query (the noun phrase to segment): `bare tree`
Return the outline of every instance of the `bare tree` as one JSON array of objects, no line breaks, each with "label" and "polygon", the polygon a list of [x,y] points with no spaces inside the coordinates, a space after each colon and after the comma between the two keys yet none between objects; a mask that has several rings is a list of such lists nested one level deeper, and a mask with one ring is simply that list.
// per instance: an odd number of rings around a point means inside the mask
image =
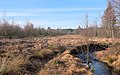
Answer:
[{"label": "bare tree", "polygon": [[109,2],[111,1],[112,5],[113,5],[116,17],[118,21],[119,22],[116,22],[120,24],[120,0],[111,0]]},{"label": "bare tree", "polygon": [[117,37],[120,37],[120,0],[111,0],[112,2],[112,4],[114,8],[116,19],[117,19],[116,24],[117,25],[116,28],[116,32],[115,32]]},{"label": "bare tree", "polygon": [[32,23],[28,22],[27,22],[24,28],[25,33],[26,37],[31,37],[33,35],[34,31],[34,25]]},{"label": "bare tree", "polygon": [[89,23],[88,14],[85,15],[84,23],[86,27],[85,28],[85,33],[84,31],[85,36],[84,34],[85,38],[85,41],[87,45],[87,49],[86,58],[88,66],[89,66],[90,59],[89,52],[90,51],[89,48],[90,44],[89,46],[90,41],[89,30],[88,32],[89,27]]},{"label": "bare tree", "polygon": [[98,30],[97,21],[97,17],[94,21],[95,31],[95,37],[99,36],[98,35]]}]

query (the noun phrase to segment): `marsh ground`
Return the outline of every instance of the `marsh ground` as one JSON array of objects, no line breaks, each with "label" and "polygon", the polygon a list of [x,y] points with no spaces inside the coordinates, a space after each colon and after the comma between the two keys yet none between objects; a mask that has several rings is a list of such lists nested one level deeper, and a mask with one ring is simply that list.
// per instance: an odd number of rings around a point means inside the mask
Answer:
[{"label": "marsh ground", "polygon": [[[81,60],[77,57],[71,53],[77,46],[81,46],[82,45],[87,44],[85,37],[83,37],[79,35],[66,35],[64,36],[46,37],[31,38],[21,39],[1,39],[0,42],[0,74],[3,75],[92,75],[92,72],[86,67],[88,66],[83,65]],[[115,42],[113,46],[104,51],[100,51],[96,53],[96,56],[103,62],[108,62],[107,64],[113,67],[115,71],[119,71],[120,69],[120,61],[119,63],[120,55],[120,49],[119,47],[120,45],[118,41],[120,40],[118,39],[117,38],[114,42]],[[110,44],[113,43],[113,41],[110,39],[103,38],[99,38],[91,37],[93,38],[89,38],[90,43],[91,42],[98,43],[106,43]],[[112,54],[114,56],[109,56]]]}]

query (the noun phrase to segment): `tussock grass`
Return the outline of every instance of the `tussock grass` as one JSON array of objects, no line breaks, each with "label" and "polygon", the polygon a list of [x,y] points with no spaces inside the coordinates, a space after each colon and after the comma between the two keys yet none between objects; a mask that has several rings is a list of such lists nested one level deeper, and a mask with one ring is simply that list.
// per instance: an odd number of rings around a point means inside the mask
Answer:
[{"label": "tussock grass", "polygon": [[27,62],[28,58],[28,56],[20,55],[16,56],[9,56],[2,58],[0,58],[0,74],[7,73],[5,72],[15,71],[19,70],[21,64],[23,64]]},{"label": "tussock grass", "polygon": [[70,54],[68,53],[70,52],[66,51],[57,57],[48,62],[45,66],[40,72],[39,75],[92,75],[92,73],[88,70],[86,68],[83,64],[82,66],[80,59],[77,58]]},{"label": "tussock grass", "polygon": [[105,51],[101,51],[96,53],[97,59],[98,57],[100,61],[101,59],[101,61],[106,63],[110,66],[113,67],[113,71],[120,73],[120,42],[116,41],[118,42],[113,42],[112,46],[106,50]]},{"label": "tussock grass", "polygon": [[36,54],[33,55],[43,57],[44,55],[52,53],[53,52],[49,49],[43,49],[41,50],[40,50],[34,53]]}]

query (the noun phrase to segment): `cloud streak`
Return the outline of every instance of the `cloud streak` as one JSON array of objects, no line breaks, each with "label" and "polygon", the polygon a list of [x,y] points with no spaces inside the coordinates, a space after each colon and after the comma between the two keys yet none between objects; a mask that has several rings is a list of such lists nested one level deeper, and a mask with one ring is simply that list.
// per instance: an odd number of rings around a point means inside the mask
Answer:
[{"label": "cloud streak", "polygon": [[[50,16],[48,13],[55,13],[68,12],[68,13],[71,12],[76,12],[80,11],[78,12],[85,11],[100,11],[105,9],[103,8],[47,8],[43,9],[44,8],[40,9],[7,9],[5,10],[6,16],[10,17],[9,16],[11,17],[12,15],[13,17],[18,16],[46,16],[44,15],[49,16]],[[1,8],[0,10],[0,14],[3,14],[4,12]],[[56,14],[52,15],[52,16],[56,16]]]},{"label": "cloud streak", "polygon": [[91,11],[100,10],[104,10],[104,8],[47,8],[45,9],[27,9],[28,11],[32,11],[45,12],[61,12],[74,11]]},{"label": "cloud streak", "polygon": [[39,12],[59,12],[72,11],[91,11],[100,10],[104,10],[106,8],[41,8],[37,9],[2,9],[4,10],[0,9],[0,12],[4,12],[2,11],[6,10],[6,12],[28,12],[32,11]]}]

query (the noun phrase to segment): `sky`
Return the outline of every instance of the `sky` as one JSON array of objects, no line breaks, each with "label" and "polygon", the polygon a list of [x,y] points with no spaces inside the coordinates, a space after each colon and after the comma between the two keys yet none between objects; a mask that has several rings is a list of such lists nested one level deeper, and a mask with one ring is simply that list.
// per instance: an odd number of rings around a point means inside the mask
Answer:
[{"label": "sky", "polygon": [[[0,17],[1,19],[4,18],[11,22],[11,20],[14,20],[15,22],[20,24],[20,26],[24,26],[27,21],[29,21],[33,23],[35,27],[41,27],[48,28],[46,27],[57,28],[76,28],[80,25],[82,27],[84,27],[84,22],[85,16],[87,13],[90,24],[91,26],[93,22],[94,21],[98,22],[99,25],[100,21],[100,16],[102,16],[106,7],[107,3],[106,0],[0,0]],[[4,16],[5,14],[5,18]]]}]

